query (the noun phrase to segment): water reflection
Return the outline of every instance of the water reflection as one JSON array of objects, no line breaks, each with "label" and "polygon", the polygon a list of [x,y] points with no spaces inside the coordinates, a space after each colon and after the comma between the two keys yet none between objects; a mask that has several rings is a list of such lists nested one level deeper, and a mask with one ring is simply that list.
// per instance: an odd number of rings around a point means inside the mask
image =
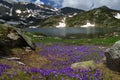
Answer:
[{"label": "water reflection", "polygon": [[68,38],[86,38],[101,37],[107,35],[107,36],[112,35],[110,34],[117,31],[117,29],[115,28],[97,28],[93,27],[85,28],[72,28],[68,27],[70,28],[38,28],[34,29],[26,28],[25,31],[34,32],[40,32],[49,36],[57,37]]}]

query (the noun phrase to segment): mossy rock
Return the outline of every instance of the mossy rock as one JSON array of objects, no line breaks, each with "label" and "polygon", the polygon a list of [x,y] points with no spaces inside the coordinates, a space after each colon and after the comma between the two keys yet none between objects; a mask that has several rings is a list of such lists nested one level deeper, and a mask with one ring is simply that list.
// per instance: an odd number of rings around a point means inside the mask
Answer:
[{"label": "mossy rock", "polygon": [[96,65],[94,61],[90,60],[92,61],[86,61],[74,63],[71,65],[72,70],[73,69],[83,69],[87,70],[91,68],[91,69],[95,70],[96,69]]}]

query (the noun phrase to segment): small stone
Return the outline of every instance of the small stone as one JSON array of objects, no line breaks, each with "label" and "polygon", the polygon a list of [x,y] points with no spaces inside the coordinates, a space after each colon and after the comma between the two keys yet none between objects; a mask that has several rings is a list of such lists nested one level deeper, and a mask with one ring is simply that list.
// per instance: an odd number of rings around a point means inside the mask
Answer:
[{"label": "small stone", "polygon": [[6,59],[10,60],[20,60],[21,58],[16,57],[13,57],[9,58]]},{"label": "small stone", "polygon": [[25,47],[25,52],[30,53],[32,51],[30,47]]},{"label": "small stone", "polygon": [[21,65],[25,65],[23,62],[17,61],[16,62]]}]

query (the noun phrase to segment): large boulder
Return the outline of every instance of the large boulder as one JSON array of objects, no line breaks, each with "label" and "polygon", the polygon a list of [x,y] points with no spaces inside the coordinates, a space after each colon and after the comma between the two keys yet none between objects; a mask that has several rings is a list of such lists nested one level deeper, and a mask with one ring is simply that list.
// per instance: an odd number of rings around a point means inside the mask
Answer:
[{"label": "large boulder", "polygon": [[16,29],[16,30],[19,35],[26,43],[30,48],[31,46],[31,49],[35,50],[35,46],[36,47],[34,42],[32,42],[31,38],[27,37],[29,36],[24,35],[24,32],[21,32],[23,31],[17,28]]},{"label": "large boulder", "polygon": [[105,51],[106,61],[106,62],[108,65],[109,66],[113,68],[119,69],[120,71],[120,41],[118,41],[110,48],[109,48]]},{"label": "large boulder", "polygon": [[30,38],[24,34],[24,32],[20,29],[11,27],[7,27],[6,31],[4,32],[6,32],[4,36],[5,37],[0,40],[1,46],[15,47],[27,47],[27,46],[34,50],[35,50],[36,46],[35,46],[34,42],[32,42],[31,38]]}]

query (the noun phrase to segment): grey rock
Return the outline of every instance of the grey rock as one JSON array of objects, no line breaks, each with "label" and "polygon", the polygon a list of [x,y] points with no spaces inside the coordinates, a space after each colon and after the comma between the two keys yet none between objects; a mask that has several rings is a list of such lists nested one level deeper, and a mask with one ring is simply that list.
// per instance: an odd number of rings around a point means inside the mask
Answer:
[{"label": "grey rock", "polygon": [[31,46],[31,49],[35,50],[36,47],[34,42],[32,42],[31,38],[30,38],[24,34],[25,33],[21,31],[23,30],[18,29],[17,27],[16,30],[20,37],[22,37],[28,45],[30,48]]},{"label": "grey rock", "polygon": [[120,67],[120,41],[118,41],[110,48],[109,48],[105,51],[106,61],[107,64],[112,67],[117,67],[115,68]]},{"label": "grey rock", "polygon": [[32,51],[30,47],[25,47],[25,51],[26,53],[30,53]]},{"label": "grey rock", "polygon": [[20,36],[15,33],[11,32],[6,36],[9,38],[13,40],[16,40],[20,38]]},{"label": "grey rock", "polygon": [[31,39],[32,38],[30,38],[26,35],[24,33],[21,29],[8,27],[6,30],[6,34],[7,34],[5,38],[1,40],[0,41],[0,46],[3,47],[1,46],[5,47],[3,46],[8,47],[27,47],[27,46],[31,48],[33,50],[35,50],[36,47],[35,44]]}]

